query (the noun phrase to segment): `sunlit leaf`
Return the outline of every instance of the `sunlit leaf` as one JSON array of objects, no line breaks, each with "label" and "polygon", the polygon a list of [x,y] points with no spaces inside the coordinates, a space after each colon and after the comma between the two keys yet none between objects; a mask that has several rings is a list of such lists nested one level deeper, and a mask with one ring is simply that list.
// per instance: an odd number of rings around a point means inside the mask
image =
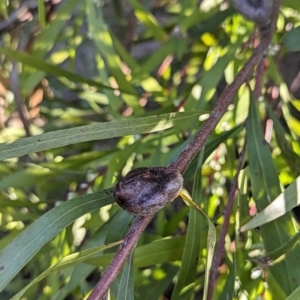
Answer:
[{"label": "sunlit leaf", "polygon": [[71,81],[78,83],[86,84],[92,86],[102,89],[102,88],[113,89],[113,88],[100,82],[89,79],[77,74],[60,68],[52,64],[48,63],[41,59],[36,58],[34,55],[25,54],[20,52],[14,51],[4,48],[0,48],[0,52],[10,59],[18,61],[24,64],[46,73],[54,75],[58,77],[62,77],[66,78]]},{"label": "sunlit leaf", "polygon": [[[274,198],[278,196],[281,192],[276,168],[272,159],[269,144],[265,141],[263,133],[260,125],[260,121],[255,102],[252,97],[250,104],[250,115],[247,124],[247,148],[249,160],[249,167],[250,173],[252,194],[256,204],[257,210],[260,212],[271,203]],[[271,252],[277,249],[286,242],[297,233],[291,214],[289,212],[279,218],[260,227],[260,232],[262,236],[266,252]],[[298,243],[285,259],[272,267],[271,271],[274,278],[284,293],[288,295],[298,286],[298,277],[300,281],[300,267],[293,262],[298,259],[299,245]],[[269,289],[272,291],[272,284]]]},{"label": "sunlit leaf", "polygon": [[39,19],[40,25],[43,30],[46,28],[46,13],[45,4],[43,0],[38,0],[38,5]]},{"label": "sunlit leaf", "polygon": [[155,38],[156,39],[161,42],[165,42],[167,38],[166,34],[162,29],[158,22],[152,14],[145,10],[141,4],[138,1],[134,0],[129,0],[129,2],[135,11],[136,16],[143,25],[150,30],[152,34]]},{"label": "sunlit leaf", "polygon": [[[182,259],[182,264],[178,275],[178,279],[173,291],[172,295],[172,299],[178,299],[180,294],[183,288],[193,282],[194,282],[197,270],[197,263],[199,259],[200,237],[203,232],[201,218],[203,218],[199,212],[192,207],[190,207],[190,213],[189,218],[188,229],[186,237],[186,242],[184,251]],[[203,163],[203,158],[204,150],[202,150],[199,156],[197,167],[195,171],[195,178],[192,197],[197,205],[199,206],[201,202],[201,167]]]},{"label": "sunlit leaf", "polygon": [[300,177],[298,177],[288,188],[269,204],[266,208],[261,211],[250,221],[246,224],[241,227],[240,230],[241,232],[255,228],[265,224],[278,218],[290,211],[296,206],[300,205]]},{"label": "sunlit leaf", "polygon": [[55,265],[51,266],[41,274],[38,276],[17,294],[13,297],[10,299],[15,300],[20,299],[25,293],[29,288],[36,284],[43,279],[53,273],[61,270],[68,267],[73,266],[100,252],[101,251],[120,244],[122,241],[118,242],[116,242],[111,244],[103,245],[85,250],[84,250],[80,252],[71,254],[67,256],[62,259],[57,263]]},{"label": "sunlit leaf", "polygon": [[96,193],[83,196],[73,199],[58,206],[46,213],[40,218],[21,233],[9,244],[0,252],[0,292],[10,281],[34,255],[47,243],[54,237],[64,228],[81,216],[103,206],[113,203],[112,192],[110,191],[103,191]]},{"label": "sunlit leaf", "polygon": [[[157,240],[145,245],[137,247],[135,250],[134,261],[134,267],[145,267],[153,265],[158,263],[162,263],[179,260],[183,252],[184,247],[185,237],[184,236],[180,237],[173,237],[165,239]],[[98,266],[100,265],[107,268],[114,254],[110,253],[99,257],[89,259],[85,262]],[[201,237],[201,241],[206,239]]]},{"label": "sunlit leaf", "polygon": [[[80,0],[66,0],[68,1],[63,1],[62,5],[56,11],[55,20],[49,23],[47,28],[37,37],[32,50],[30,57],[39,59],[42,61],[55,44],[65,26],[67,21],[72,17],[72,11],[77,8],[80,4]],[[47,74],[42,65],[41,69],[37,68],[40,72],[35,70],[31,68],[25,68],[20,77],[20,82],[21,88],[26,96],[45,76],[44,70]],[[28,66],[32,66],[29,63]]]},{"label": "sunlit leaf", "polygon": [[78,143],[95,140],[99,140],[128,135],[154,132],[171,128],[177,124],[188,121],[192,118],[198,117],[200,113],[189,112],[187,113],[175,113],[164,115],[160,115],[136,119],[134,118],[118,122],[111,122],[97,123],[90,125],[77,127],[69,129],[61,130],[42,134],[32,137],[20,139],[15,142],[0,144],[0,160],[20,156],[26,154],[73,144]]},{"label": "sunlit leaf", "polygon": [[216,230],[214,225],[212,222],[196,203],[195,203],[190,199],[185,194],[181,193],[181,197],[194,209],[204,217],[205,217],[208,223],[207,244],[207,250],[206,265],[205,272],[204,287],[203,300],[207,299],[207,297],[209,278],[210,272],[212,265],[214,251],[216,240]]},{"label": "sunlit leaf", "polygon": [[7,11],[7,7],[8,3],[7,0],[0,0],[0,14],[6,18],[8,17]]}]

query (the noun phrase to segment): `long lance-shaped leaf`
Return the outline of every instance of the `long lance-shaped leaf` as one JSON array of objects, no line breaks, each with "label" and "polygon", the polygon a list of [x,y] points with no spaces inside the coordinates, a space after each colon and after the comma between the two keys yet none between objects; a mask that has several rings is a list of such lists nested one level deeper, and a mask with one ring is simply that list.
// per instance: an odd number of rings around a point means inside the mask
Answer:
[{"label": "long lance-shaped leaf", "polygon": [[[102,8],[97,10],[95,6],[94,1],[90,0],[85,1],[87,20],[89,31],[92,37],[94,42],[97,49],[101,55],[105,63],[105,67],[109,69],[111,76],[115,79],[120,90],[126,90],[130,94],[122,93],[121,97],[124,99],[125,103],[133,109],[135,113],[143,113],[143,108],[139,104],[137,95],[132,85],[126,78],[121,70],[122,63],[120,57],[116,54],[112,39],[109,32],[108,27],[103,18]],[[105,72],[104,70],[101,72]]]},{"label": "long lance-shaped leaf", "polygon": [[156,18],[139,3],[139,1],[135,0],[129,0],[129,2],[133,8],[135,12],[135,14],[137,18],[152,34],[156,40],[162,43],[166,41],[168,39],[168,35],[164,31],[158,22]]},{"label": "long lance-shaped leaf", "polygon": [[300,204],[300,175],[290,186],[273,201],[263,210],[257,214],[254,218],[240,228],[241,232],[252,229],[267,223],[276,219],[282,216]]},{"label": "long lance-shaped leaf", "polygon": [[117,300],[129,300],[134,299],[134,286],[133,277],[134,273],[133,262],[133,258],[134,252],[133,250],[130,256],[127,260],[125,264],[118,290],[118,293]]},{"label": "long lance-shaped leaf", "polygon": [[299,232],[292,237],[291,237],[289,241],[279,247],[280,248],[273,250],[275,251],[270,252],[263,256],[260,256],[248,259],[250,261],[251,261],[255,262],[259,264],[259,268],[265,268],[275,264],[283,259],[293,248],[297,243],[300,237],[300,232]]},{"label": "long lance-shaped leaf", "polygon": [[79,197],[66,202],[54,208],[46,213],[26,229],[20,234],[0,252],[0,290],[1,292],[4,288],[11,280],[23,267],[40,249],[60,232],[64,228],[82,215],[109,204],[113,203],[112,190],[107,190]]},{"label": "long lance-shaped leaf", "polygon": [[183,112],[181,113],[175,113],[159,115],[142,118],[132,118],[118,122],[109,122],[99,123],[62,130],[55,131],[34,136],[35,137],[22,138],[13,142],[0,144],[0,160],[21,156],[29,153],[42,151],[48,149],[89,141],[106,139],[116,137],[120,137],[128,135],[148,133],[168,129],[178,124],[189,121],[193,118],[196,118],[202,113],[198,112]]},{"label": "long lance-shaped leaf", "polygon": [[[87,84],[90,86],[99,87],[97,88],[114,89],[112,87],[95,80],[89,79],[77,74],[60,68],[52,64],[48,63],[41,59],[37,58],[33,55],[25,54],[17,51],[13,51],[5,48],[0,48],[0,52],[10,59],[18,61],[33,68],[58,77],[64,77],[71,81],[83,84]],[[122,90],[124,92],[130,93],[131,92]]]},{"label": "long lance-shaped leaf", "polygon": [[299,300],[300,298],[300,286],[290,295],[288,295],[290,296],[285,299],[287,300]]},{"label": "long lance-shaped leaf", "polygon": [[[40,34],[36,35],[34,43],[32,45],[32,49],[30,54],[30,58],[31,57],[39,59],[44,62],[49,51],[57,44],[57,40],[61,35],[62,31],[66,28],[67,22],[71,19],[73,14],[73,10],[80,10],[80,3],[83,1],[77,0],[65,0],[57,8],[55,12],[55,19],[51,22],[47,22],[47,27]],[[27,96],[30,91],[45,77],[45,72],[43,72],[43,65],[41,65],[40,68],[34,69],[36,68],[25,67],[20,74],[20,87],[24,96]],[[61,68],[56,68],[59,70]]]},{"label": "long lance-shaped leaf", "polygon": [[[252,193],[258,211],[262,211],[265,207],[269,205],[273,199],[277,197],[281,192],[280,186],[277,173],[268,143],[265,140],[260,124],[261,124],[254,100],[250,100],[250,111],[249,118],[247,122],[247,150],[248,154]],[[276,287],[279,286],[284,294],[288,295],[300,285],[300,265],[296,263],[299,259],[300,246],[297,244],[291,252],[281,261],[275,265],[270,267],[271,275],[277,283],[277,285],[270,282],[269,287],[271,292],[276,293]],[[286,213],[285,215],[260,227],[260,231],[264,244],[265,249],[268,254],[287,242],[293,236],[298,232],[293,221],[291,213]]]},{"label": "long lance-shaped leaf", "polygon": [[47,269],[38,276],[35,278],[24,288],[13,297],[9,300],[17,300],[21,298],[29,288],[30,288],[37,283],[51,274],[59,271],[71,266],[73,266],[79,263],[96,254],[100,251],[113,247],[121,243],[121,241],[120,241],[106,245],[102,245],[97,247],[90,248],[82,251],[81,252],[73,253],[63,258],[58,262]]},{"label": "long lance-shaped leaf", "polygon": [[[200,237],[203,230],[201,226],[204,222],[200,219],[204,218],[192,207],[190,207],[190,212],[189,217],[188,228],[186,238],[186,242],[181,265],[177,281],[172,294],[172,299],[178,299],[183,289],[189,284],[195,281],[195,276],[197,271],[199,258],[200,241],[199,237]],[[194,180],[192,197],[197,205],[200,205],[201,201],[201,167],[203,163],[204,149],[202,149],[199,155],[197,166],[195,172],[195,180]]]},{"label": "long lance-shaped leaf", "polygon": [[[185,242],[185,236],[181,236],[179,237],[173,237],[168,239],[164,239],[156,240],[146,245],[140,246],[135,249],[134,262],[135,267],[141,268],[153,265],[160,263],[168,263],[171,261],[175,261],[181,258]],[[109,265],[115,253],[109,253],[98,257],[87,259],[86,263],[88,263],[97,266],[102,265],[100,266],[106,267]],[[200,237],[202,243],[205,241],[204,237]]]},{"label": "long lance-shaped leaf", "polygon": [[292,236],[288,242],[282,245],[277,249],[271,252],[266,254],[266,257],[273,261],[276,260],[282,256],[287,254],[290,251],[290,249],[291,251],[298,241],[300,237],[300,232],[297,232],[293,237]]},{"label": "long lance-shaped leaf", "polygon": [[208,217],[201,209],[201,208],[188,197],[184,194],[180,192],[180,195],[184,200],[186,202],[192,207],[199,213],[206,218],[206,219],[208,223],[207,244],[207,252],[206,263],[205,274],[204,285],[203,300],[207,299],[209,276],[212,264],[213,256],[216,240],[216,230],[214,225],[212,222]]}]

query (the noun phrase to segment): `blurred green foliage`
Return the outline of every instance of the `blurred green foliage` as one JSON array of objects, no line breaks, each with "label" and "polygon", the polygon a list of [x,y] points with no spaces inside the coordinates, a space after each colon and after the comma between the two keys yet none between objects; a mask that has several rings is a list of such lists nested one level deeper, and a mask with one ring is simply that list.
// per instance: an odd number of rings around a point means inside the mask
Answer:
[{"label": "blurred green foliage", "polygon": [[[222,91],[248,59],[258,41],[254,25],[244,19],[227,3],[219,1],[140,1],[135,0],[95,1],[88,0],[36,1],[36,5],[26,6],[26,1],[0,1],[1,58],[0,89],[0,208],[0,299],[85,299],[116,252],[115,243],[124,237],[134,218],[113,203],[112,186],[132,168],[165,165],[173,161],[203,123]],[[300,299],[300,265],[297,210],[299,204],[300,144],[300,64],[299,43],[300,3],[290,0],[283,3],[275,34],[264,64],[260,98],[254,100],[248,88],[254,89],[255,79],[249,79],[249,86],[243,86],[207,143],[201,165],[194,159],[184,176],[186,193],[190,193],[214,224],[218,236],[223,223],[223,212],[227,204],[229,189],[237,169],[238,154],[245,142],[247,151],[225,244],[225,249],[214,292],[214,299]],[[140,239],[132,260],[111,287],[110,299],[124,299],[124,284],[129,284],[127,299],[201,299],[204,291],[207,257],[214,255],[206,243],[209,225],[201,215],[197,215],[180,200],[176,200],[156,215]],[[241,233],[239,228],[270,203],[291,183],[294,193],[288,192],[288,208],[281,200],[278,213],[269,224],[256,223],[261,227]],[[273,265],[261,261],[272,252]],[[27,8],[25,18],[20,12],[20,7]]]}]

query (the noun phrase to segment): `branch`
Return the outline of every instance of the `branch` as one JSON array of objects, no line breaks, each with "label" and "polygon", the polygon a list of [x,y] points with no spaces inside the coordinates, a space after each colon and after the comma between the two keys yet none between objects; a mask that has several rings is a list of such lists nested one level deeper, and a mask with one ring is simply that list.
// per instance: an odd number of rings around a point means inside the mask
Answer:
[{"label": "branch", "polygon": [[152,220],[153,215],[149,215],[147,216],[141,216],[136,218],[133,224],[127,234],[124,240],[117,251],[112,261],[96,285],[93,291],[86,300],[98,300],[103,298],[106,294],[110,286],[117,276],[134,247],[135,247],[140,236],[148,224]]}]

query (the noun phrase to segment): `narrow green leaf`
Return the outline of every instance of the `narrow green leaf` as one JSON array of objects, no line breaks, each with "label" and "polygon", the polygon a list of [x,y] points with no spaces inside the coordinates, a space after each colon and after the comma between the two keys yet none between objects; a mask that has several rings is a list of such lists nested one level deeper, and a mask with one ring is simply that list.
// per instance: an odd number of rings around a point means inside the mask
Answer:
[{"label": "narrow green leaf", "polygon": [[145,61],[141,66],[140,68],[136,70],[137,71],[133,73],[134,82],[139,82],[140,80],[145,78],[145,74],[148,74],[152,72],[159,66],[168,55],[175,55],[176,52],[178,48],[178,44],[176,48],[174,42],[175,38],[170,38],[167,42],[162,45],[155,53],[145,60]]},{"label": "narrow green leaf", "polygon": [[119,285],[118,292],[117,300],[129,300],[134,299],[134,295],[133,272],[133,255],[134,251],[132,251],[130,255],[125,264],[122,274],[121,280]]},{"label": "narrow green leaf", "polygon": [[[78,0],[64,0],[56,11],[55,16],[55,21],[49,23],[48,27],[38,36],[35,41],[33,46],[33,50],[30,57],[39,59],[42,61],[55,44],[56,41],[59,37],[61,32],[66,26],[66,22],[72,18],[72,11],[75,9],[79,10],[79,7],[82,1]],[[26,96],[42,79],[45,75],[42,69],[41,72],[35,70],[31,68],[26,68],[21,74],[20,82],[21,88]]]},{"label": "narrow green leaf", "polygon": [[[261,124],[254,100],[250,100],[250,111],[249,118],[247,122],[247,150],[249,161],[249,166],[251,182],[252,192],[258,212],[262,211],[265,207],[269,205],[274,198],[278,196],[281,192],[276,168],[270,152],[269,145],[265,140],[260,124]],[[267,253],[277,249],[282,245],[288,242],[290,238],[296,234],[297,230],[293,221],[291,214],[288,212],[283,216],[260,227],[260,231],[264,244],[265,249]],[[285,294],[288,295],[300,284],[300,265],[295,263],[298,259],[298,255],[300,248],[298,243],[285,259],[270,268],[271,273],[278,284]],[[269,284],[270,290],[274,292],[276,287],[272,290],[272,284]]]},{"label": "narrow green leaf", "polygon": [[84,279],[88,277],[96,268],[96,267],[85,263],[81,263],[75,266],[69,281],[63,286],[61,288],[55,295],[55,296],[50,299],[52,300],[63,300],[67,299],[68,295],[82,283]]},{"label": "narrow green leaf", "polygon": [[122,70],[122,63],[120,59],[115,50],[112,39],[107,26],[102,15],[102,9],[98,9],[96,17],[96,9],[93,0],[86,0],[86,13],[88,21],[89,28],[97,49],[102,56],[105,62],[105,66],[109,69],[111,74],[115,79],[117,83],[120,90],[125,90],[129,92],[128,94],[123,93],[121,96],[127,104],[129,106],[133,108],[135,112],[143,112],[143,108],[139,105],[138,98],[135,91],[130,82],[128,82],[126,77],[121,70]]},{"label": "narrow green leaf", "polygon": [[[105,244],[109,244],[117,240],[119,240],[123,238],[126,234],[130,228],[135,218],[134,216],[130,214],[126,211],[122,209],[120,209],[114,216],[113,221],[110,225],[106,235]],[[105,253],[109,253],[114,252],[115,249],[110,249],[107,251],[105,251]]]},{"label": "narrow green leaf", "polygon": [[191,17],[191,16],[195,11],[199,13],[199,7],[198,3],[194,0],[188,0],[181,2],[181,7],[179,17],[179,21],[180,25],[181,23],[184,19],[187,19]]},{"label": "narrow green leaf", "polygon": [[194,88],[201,88],[201,93],[199,97],[195,99],[194,93],[191,91],[184,106],[188,109],[198,109],[201,107],[203,108],[207,100],[211,98],[211,96],[206,96],[212,94],[212,91],[215,91],[216,87],[224,75],[224,71],[230,62],[234,58],[236,51],[241,44],[243,40],[239,40],[234,44],[230,45],[227,49],[227,53],[214,59],[217,59],[216,63],[208,70],[204,70],[201,74],[200,78],[197,82],[193,84]]},{"label": "narrow green leaf", "polygon": [[182,124],[182,122],[189,121],[193,118],[197,118],[200,114],[199,112],[184,112],[180,113],[174,113],[141,118],[131,118],[124,121],[116,122],[105,122],[91,125],[83,126],[41,134],[33,137],[23,138],[13,142],[0,144],[0,160],[24,155],[29,153],[36,152],[68,145],[89,141],[106,139],[121,136],[154,132],[171,128],[177,124]]},{"label": "narrow green leaf", "polygon": [[129,0],[129,2],[133,8],[136,16],[139,20],[152,34],[156,40],[162,43],[166,41],[168,36],[167,35],[163,30],[157,20],[150,12],[145,10],[141,4],[136,0]]},{"label": "narrow green leaf", "polygon": [[297,27],[292,29],[283,36],[281,42],[286,46],[288,51],[295,51],[295,52],[300,50],[300,26]]},{"label": "narrow green leaf", "polygon": [[281,4],[284,6],[289,7],[297,11],[300,11],[300,2],[299,2],[292,0],[286,0]]},{"label": "narrow green leaf", "polygon": [[[229,260],[229,257],[227,257],[226,264],[227,264],[229,275],[227,272],[226,277],[226,281],[224,286],[218,298],[219,299],[234,299],[235,286],[236,282],[237,274],[236,268],[237,270],[237,253],[232,253],[232,255],[233,261]],[[227,254],[226,252],[225,256]]]},{"label": "narrow green leaf", "polygon": [[279,283],[273,275],[272,272],[269,272],[268,277],[268,285],[272,287],[270,290],[272,295],[276,295],[276,300],[278,299],[286,300],[287,296],[287,294],[283,291],[280,281]]},{"label": "narrow green leaf", "polygon": [[[157,240],[146,245],[140,246],[135,249],[134,262],[134,267],[145,267],[157,264],[158,263],[168,263],[172,261],[180,260],[183,252],[185,240],[184,236],[180,237],[175,237]],[[94,265],[99,266],[107,267],[111,261],[115,253],[110,253],[102,256],[88,259],[86,262]],[[201,241],[205,242],[205,237],[200,237]]]},{"label": "narrow green leaf", "polygon": [[[100,94],[102,96],[106,97],[107,101],[106,105],[108,105],[108,111],[114,118],[119,119],[120,115],[119,111],[123,104],[123,101],[121,97],[116,95],[114,91],[106,89],[108,90],[102,90],[102,95]],[[96,66],[99,73],[100,80],[104,83],[109,83],[109,75],[104,65],[106,65],[105,64],[101,55],[100,54],[96,54]],[[97,111],[102,111],[102,107],[100,109],[96,101],[92,98],[91,97],[89,103],[97,113]],[[90,94],[94,96],[94,92]]]},{"label": "narrow green leaf", "polygon": [[252,229],[267,223],[276,219],[282,216],[293,209],[296,206],[300,205],[300,175],[293,183],[289,185],[289,187],[274,200],[264,209],[258,213],[254,218],[240,228],[241,232]]},{"label": "narrow green leaf", "polygon": [[221,10],[217,5],[213,10],[208,11],[204,11],[200,9],[198,10],[194,10],[191,15],[184,18],[181,18],[180,23],[180,27],[183,32],[189,31],[190,36],[200,36],[204,33],[209,32],[214,32],[224,21],[224,20],[235,12],[234,8],[231,6],[225,10]]},{"label": "narrow green leaf", "polygon": [[180,296],[179,300],[189,300],[194,298],[192,298],[193,296],[195,287],[195,283],[193,283],[189,285],[184,288],[181,295]]},{"label": "narrow green leaf", "polygon": [[[132,84],[137,84],[141,86],[145,91],[150,92],[155,92],[156,94],[161,93],[162,97],[163,95],[163,89],[161,85],[158,81],[157,79],[150,75],[150,73],[141,73],[140,70],[143,66],[144,65],[140,66],[132,57],[126,50],[120,41],[116,37],[111,34],[112,39],[116,49],[122,59],[127,65],[131,70],[132,74],[131,73],[132,79]],[[151,57],[153,60],[153,56],[157,56],[158,49]],[[160,61],[161,61],[167,56],[163,55]],[[156,68],[153,64],[152,67],[151,71]]]},{"label": "narrow green leaf", "polygon": [[[33,55],[25,54],[17,51],[13,51],[5,48],[0,48],[0,52],[9,58],[20,62],[31,67],[49,74],[59,77],[64,77],[71,81],[81,83],[87,84],[91,86],[97,87],[101,89],[105,88],[113,90],[115,89],[100,82],[89,79],[77,74],[60,68],[52,64],[48,63],[41,59],[37,58]],[[122,91],[126,93],[123,89]]]},{"label": "narrow green leaf", "polygon": [[[88,277],[92,272],[94,270],[98,267],[83,262],[76,265],[73,269],[72,273],[68,282],[63,286],[61,288],[51,300],[65,300],[68,295],[72,291],[82,283],[84,279]],[[115,222],[115,218],[116,214],[115,214],[106,222],[88,239],[84,243],[82,248],[85,249],[93,248],[97,246],[102,244],[106,244],[105,240],[108,230],[113,222]]]},{"label": "narrow green leaf", "polygon": [[294,292],[287,297],[286,300],[299,300],[300,298],[300,286],[295,290],[294,291]]},{"label": "narrow green leaf", "polygon": [[273,261],[277,259],[291,250],[295,245],[299,239],[300,237],[300,232],[298,232],[292,237],[286,243],[282,245],[277,249],[271,252],[266,254],[266,257],[272,260]]},{"label": "narrow green leaf", "polygon": [[0,290],[1,292],[4,288],[11,280],[35,254],[64,228],[82,215],[109,204],[113,203],[112,190],[107,190],[79,197],[66,202],[54,208],[45,214],[32,224],[20,234],[0,252]]},{"label": "narrow green leaf", "polygon": [[[287,132],[282,121],[274,112],[272,108],[268,104],[267,109],[269,114],[273,122],[274,126],[274,132],[276,139],[276,141],[281,150],[283,159],[285,160],[287,164],[291,167],[291,171],[294,171],[295,174],[300,174],[300,166],[298,163],[294,163],[300,158],[294,150],[293,152],[293,143],[297,144],[298,142],[294,139],[292,134]],[[288,103],[283,102],[282,107],[283,111],[286,111],[285,116],[290,122],[293,117],[290,114],[289,110],[291,110],[286,106],[290,106],[291,101],[288,101]]]},{"label": "narrow green leaf", "polygon": [[91,34],[98,51],[100,52],[106,62],[105,66],[108,67],[118,83],[120,88],[126,88],[134,94],[134,90],[124,75],[121,70],[121,60],[115,52],[114,46],[107,26],[103,18],[102,9],[97,9],[95,6],[93,1],[89,0],[86,3],[86,12],[89,28]]},{"label": "narrow green leaf", "polygon": [[21,298],[29,288],[36,284],[40,281],[48,276],[53,273],[64,269],[68,267],[73,266],[81,262],[103,250],[113,247],[120,244],[123,241],[119,241],[117,242],[105,245],[102,245],[71,254],[63,258],[57,263],[47,269],[38,276],[36,277],[24,288],[13,297],[12,296],[11,300],[17,300]]},{"label": "narrow green leaf", "polygon": [[0,190],[3,191],[10,187],[17,188],[15,187],[24,188],[35,185],[35,184],[38,180],[38,184],[42,184],[46,182],[50,179],[54,177],[59,176],[64,171],[54,171],[38,166],[30,166],[32,167],[28,168],[18,171],[16,171],[9,175],[5,176],[4,177],[0,179]]},{"label": "narrow green leaf", "polygon": [[[86,174],[86,169],[90,163],[91,165],[96,161],[104,161],[110,158],[114,154],[114,150],[107,151],[90,151],[78,155],[74,155],[59,162],[48,162],[33,164],[25,164],[24,167],[0,178],[0,190],[5,190],[11,187],[16,188],[22,188],[26,189],[31,186],[36,186],[34,187],[42,186],[45,190],[45,183],[47,183],[47,190],[50,186],[49,180],[57,178],[60,176],[68,176],[72,180],[78,176]],[[6,205],[13,206],[17,206],[19,201],[13,201],[9,200]],[[31,205],[36,206],[37,204],[33,204],[26,203],[26,207]],[[56,183],[53,182],[56,189],[58,183],[56,180]],[[0,199],[0,205],[2,200],[4,199]],[[23,202],[23,208],[24,206],[24,200]],[[20,202],[19,206],[22,205]]]},{"label": "narrow green leaf", "polygon": [[44,30],[46,27],[46,13],[45,4],[44,0],[38,0],[38,9],[39,21],[41,29]]},{"label": "narrow green leaf", "polygon": [[207,251],[206,264],[205,273],[204,286],[203,299],[206,300],[207,298],[209,276],[212,264],[213,256],[216,240],[216,230],[214,225],[212,222],[196,203],[195,203],[185,195],[182,192],[180,195],[184,200],[186,202],[194,209],[203,216],[205,217],[208,223],[207,245]]},{"label": "narrow green leaf", "polygon": [[0,15],[3,16],[6,20],[8,17],[7,8],[8,4],[8,1],[6,0],[0,0]]},{"label": "narrow green leaf", "polygon": [[[198,264],[200,241],[199,236],[200,238],[202,230],[201,226],[202,222],[201,221],[202,216],[194,209],[190,206],[190,212],[189,217],[188,228],[186,236],[186,241],[184,250],[182,260],[181,266],[177,281],[172,294],[172,299],[178,299],[179,296],[183,288],[193,282],[194,282],[197,270]],[[192,197],[197,205],[200,205],[201,201],[201,167],[203,163],[204,150],[202,150],[199,155],[197,166],[195,172],[195,180],[194,180]]]},{"label": "narrow green leaf", "polygon": [[159,267],[164,271],[165,275],[164,278],[155,279],[151,278],[150,279],[151,281],[149,285],[151,287],[147,289],[142,285],[139,289],[141,294],[140,299],[147,300],[159,299],[170,285],[171,284],[174,277],[178,272],[180,268],[176,265],[167,264],[163,264],[163,265]]}]

